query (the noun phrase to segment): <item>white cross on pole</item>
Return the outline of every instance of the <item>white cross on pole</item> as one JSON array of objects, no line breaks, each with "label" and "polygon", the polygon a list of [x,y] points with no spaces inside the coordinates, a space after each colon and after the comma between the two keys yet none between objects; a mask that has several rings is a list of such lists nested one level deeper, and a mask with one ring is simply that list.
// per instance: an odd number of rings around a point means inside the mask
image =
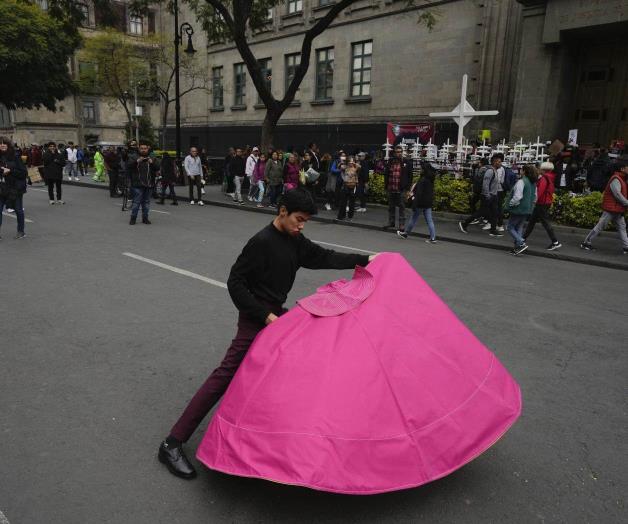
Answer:
[{"label": "white cross on pole", "polygon": [[466,99],[467,93],[467,86],[468,76],[466,73],[463,77],[460,102],[451,112],[439,112],[429,113],[430,118],[452,118],[458,125],[457,152],[463,151],[463,130],[465,125],[475,116],[493,116],[499,114],[498,110],[482,111],[475,111]]}]

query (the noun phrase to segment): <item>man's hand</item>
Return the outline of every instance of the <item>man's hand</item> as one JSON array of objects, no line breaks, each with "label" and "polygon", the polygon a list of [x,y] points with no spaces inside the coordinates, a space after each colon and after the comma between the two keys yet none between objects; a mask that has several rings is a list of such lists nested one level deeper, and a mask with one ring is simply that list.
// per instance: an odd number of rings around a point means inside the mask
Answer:
[{"label": "man's hand", "polygon": [[265,320],[265,324],[268,325],[278,319],[278,316],[274,315],[273,313],[269,313]]},{"label": "man's hand", "polygon": [[376,257],[380,255],[382,253],[375,253],[377,254],[370,255],[368,260],[369,262],[369,263],[373,261]]}]

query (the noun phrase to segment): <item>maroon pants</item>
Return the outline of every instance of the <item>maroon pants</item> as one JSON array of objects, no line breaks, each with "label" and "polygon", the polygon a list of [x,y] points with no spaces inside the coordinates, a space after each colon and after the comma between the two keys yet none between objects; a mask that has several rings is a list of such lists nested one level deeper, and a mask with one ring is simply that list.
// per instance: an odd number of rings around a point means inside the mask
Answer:
[{"label": "maroon pants", "polygon": [[[189,439],[205,417],[226,391],[239,366],[256,336],[264,326],[241,313],[238,318],[237,332],[220,365],[210,375],[188,404],[183,413],[171,430],[169,435],[184,443]],[[272,308],[275,314],[281,314],[281,308]]]}]

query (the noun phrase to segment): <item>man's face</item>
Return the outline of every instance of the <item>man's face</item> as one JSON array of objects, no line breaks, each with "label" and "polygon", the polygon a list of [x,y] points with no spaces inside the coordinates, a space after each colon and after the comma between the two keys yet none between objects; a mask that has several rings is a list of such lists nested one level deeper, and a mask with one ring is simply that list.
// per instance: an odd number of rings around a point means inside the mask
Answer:
[{"label": "man's face", "polygon": [[48,147],[48,150],[52,153],[54,153],[56,149],[56,146],[54,144],[50,144]]},{"label": "man's face", "polygon": [[492,166],[496,169],[498,169],[502,166],[502,162],[501,158],[494,158],[492,162]]},{"label": "man's face", "polygon": [[150,149],[148,145],[143,144],[139,146],[139,152],[141,156],[148,156],[149,152],[149,148]]},{"label": "man's face", "polygon": [[258,157],[259,155],[259,151],[255,150],[252,153],[254,157]]},{"label": "man's face", "polygon": [[6,152],[8,149],[8,144],[4,143],[0,143],[0,152]]},{"label": "man's face", "polygon": [[242,149],[238,148],[236,150],[236,155],[240,157],[241,157],[243,152]]},{"label": "man's face", "polygon": [[190,154],[192,157],[196,157],[198,154],[198,150],[195,148],[191,148],[190,150]]},{"label": "man's face", "polygon": [[395,156],[400,159],[402,158],[403,154],[403,149],[401,148],[396,148],[395,151]]},{"label": "man's face", "polygon": [[292,236],[298,236],[302,231],[306,223],[311,216],[307,213],[299,211],[289,214],[285,206],[280,207],[279,222],[282,232],[289,234]]},{"label": "man's face", "polygon": [[318,146],[317,144],[313,144],[311,150],[315,153],[319,152],[318,151]]}]

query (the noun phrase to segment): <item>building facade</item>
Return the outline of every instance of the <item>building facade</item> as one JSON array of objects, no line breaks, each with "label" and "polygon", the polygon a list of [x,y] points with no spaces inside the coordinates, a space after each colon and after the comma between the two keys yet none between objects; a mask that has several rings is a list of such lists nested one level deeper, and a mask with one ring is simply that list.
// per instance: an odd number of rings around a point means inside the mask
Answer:
[{"label": "building facade", "polygon": [[[0,105],[0,134],[9,136],[20,145],[41,144],[51,141],[67,143],[69,141],[79,144],[94,143],[125,143],[128,125],[126,113],[117,100],[100,96],[97,88],[92,91],[68,97],[57,103],[55,112],[44,109],[24,109],[10,110]],[[117,18],[115,28],[126,34],[130,39],[137,38],[154,33],[162,20],[161,13],[157,10],[148,12],[145,16],[135,16],[129,10],[127,2],[113,2],[113,10]],[[104,27],[100,19],[100,15],[91,0],[86,0],[81,4],[85,18],[81,28],[82,36],[87,39],[97,34]],[[82,74],[88,71],[94,65],[83,61],[80,51],[70,60],[68,66],[74,79],[78,82]],[[159,122],[159,103],[153,98],[139,98],[138,104],[154,123]],[[38,0],[40,7],[46,11],[48,7],[47,0]]]},{"label": "building facade", "polygon": [[[492,139],[566,139],[569,129],[578,129],[580,144],[606,143],[626,134],[628,95],[627,41],[621,36],[628,28],[628,0],[480,0],[418,1],[410,8],[404,0],[360,0],[339,15],[329,28],[314,40],[309,69],[293,104],[284,112],[276,136],[277,147],[301,147],[312,139],[328,147],[375,146],[384,142],[386,123],[429,122],[429,112],[449,111],[459,103],[462,74],[469,74],[468,100],[477,110],[499,110],[499,116],[473,120],[465,129],[468,138],[475,138],[480,129],[490,129]],[[194,36],[196,47],[207,46],[207,71],[211,79],[211,93],[194,93],[182,100],[182,145],[200,144],[216,155],[230,145],[258,143],[265,112],[239,54],[233,43],[208,43],[198,28]],[[268,74],[274,97],[282,98],[299,56],[303,33],[330,9],[330,0],[290,0],[272,10],[265,30],[250,35],[251,49]],[[435,9],[440,17],[432,32],[416,22],[423,9]],[[455,124],[436,122],[437,141],[455,136]],[[194,15],[187,10],[182,18],[194,23]],[[175,142],[171,132],[167,142]]]}]

